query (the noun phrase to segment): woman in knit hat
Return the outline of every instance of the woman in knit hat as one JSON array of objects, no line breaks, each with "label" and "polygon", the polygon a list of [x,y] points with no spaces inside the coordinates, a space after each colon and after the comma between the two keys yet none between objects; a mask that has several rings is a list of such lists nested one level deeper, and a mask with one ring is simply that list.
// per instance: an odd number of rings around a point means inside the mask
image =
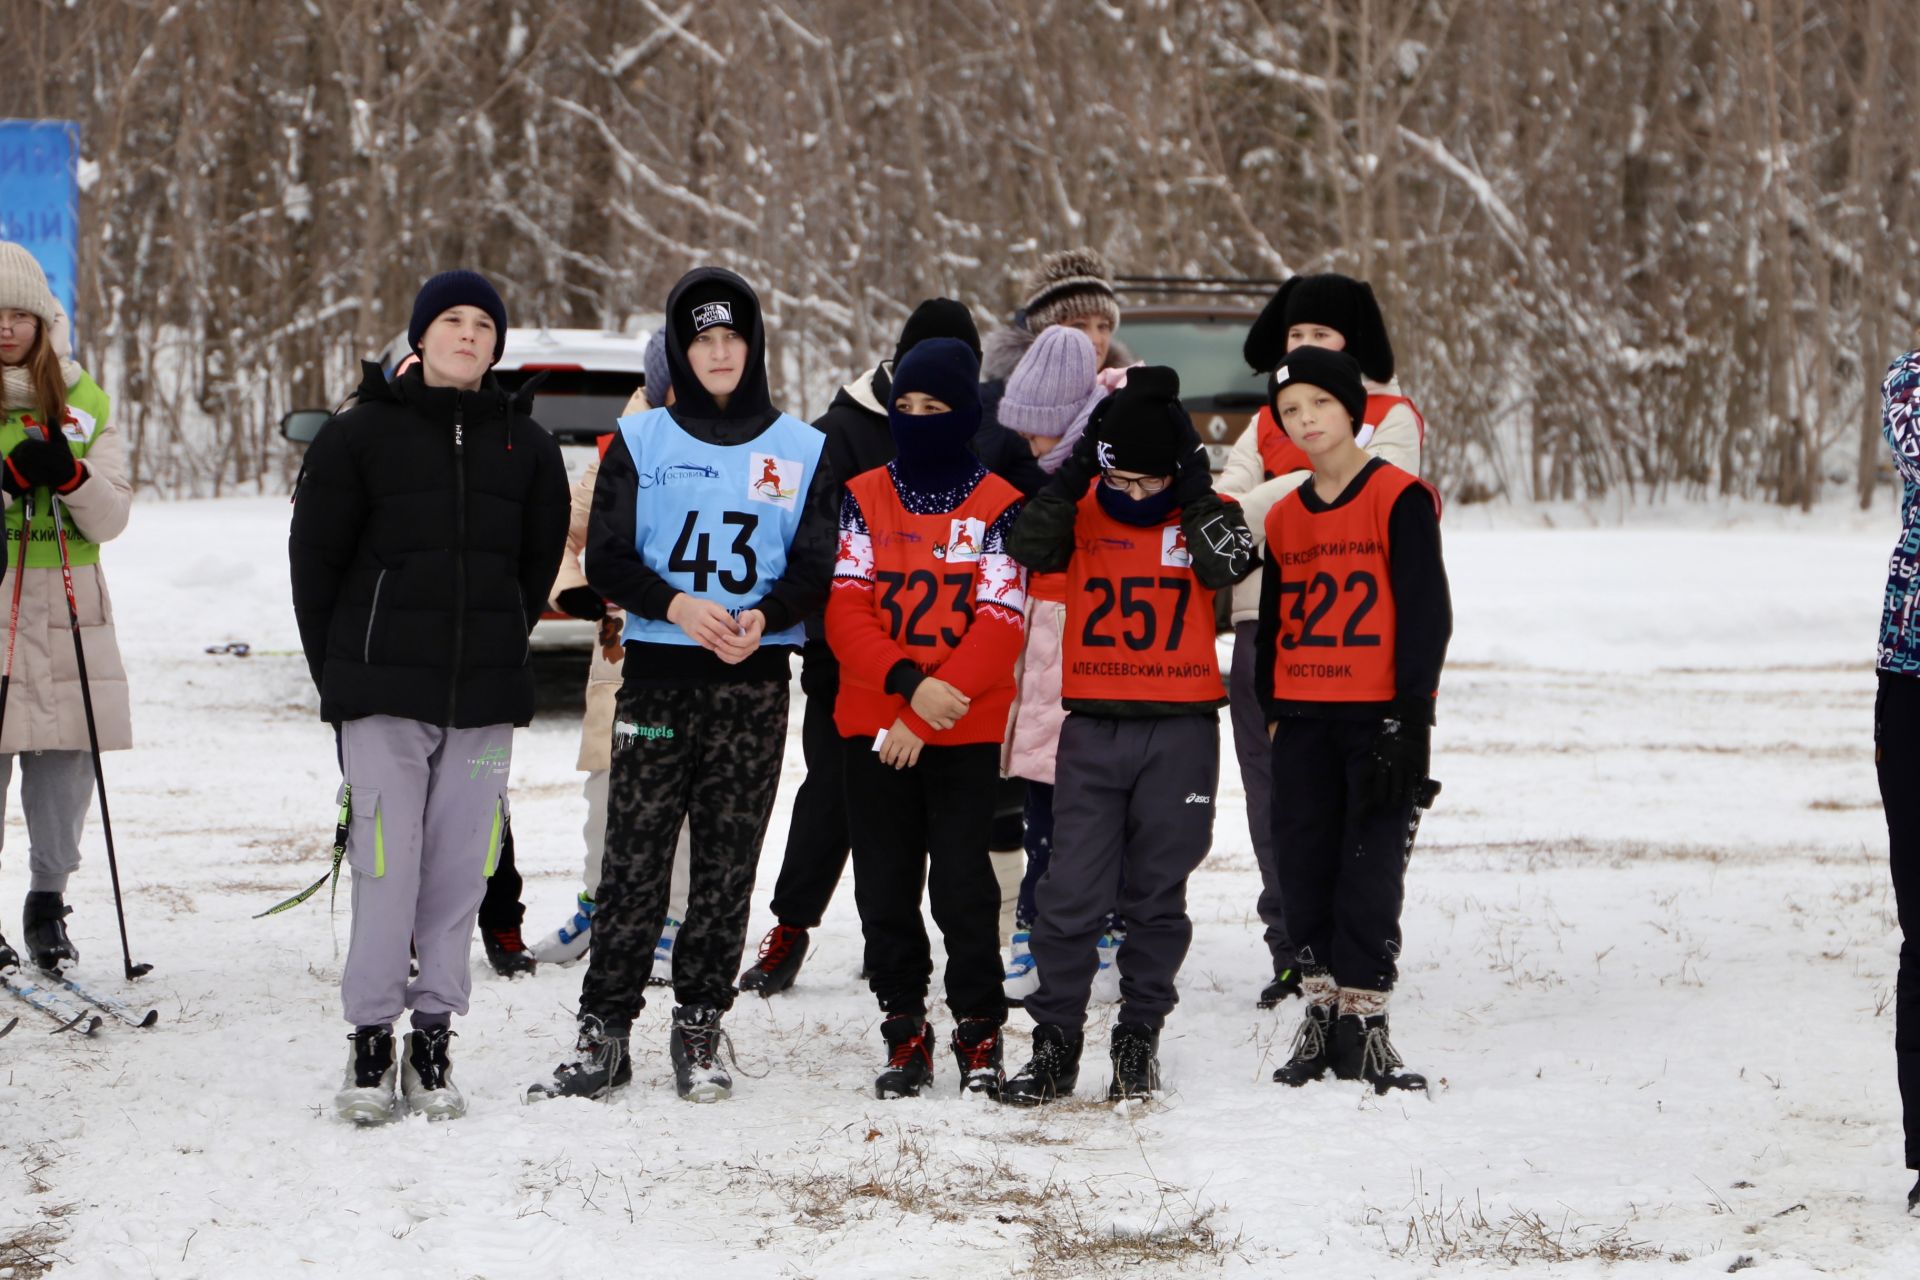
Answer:
[{"label": "woman in knit hat", "polygon": [[[110,399],[69,356],[66,318],[35,259],[20,245],[0,242],[0,373],[5,395],[0,408],[0,490],[4,490],[9,572],[19,573],[19,614],[0,751],[0,796],[5,793],[17,755],[23,772],[22,799],[30,843],[30,887],[24,902],[24,946],[29,960],[45,970],[61,969],[79,958],[64,925],[67,880],[80,861],[79,841],[96,782],[54,526],[57,498],[88,665],[88,682],[100,750],[126,750],[132,745],[128,692],[100,561],[101,544],[119,535],[129,518],[131,490],[121,435],[109,424]],[[0,970],[19,963],[16,953],[0,938]],[[22,537],[29,508],[33,531]]]},{"label": "woman in knit hat", "polygon": [[[1022,1001],[1040,982],[1028,944],[1036,913],[1035,890],[1048,865],[1051,850],[1054,753],[1065,714],[1061,704],[1061,663],[1066,594],[1065,574],[1034,574],[1030,582],[1026,639],[1018,670],[1018,692],[1001,764],[1005,775],[1026,780],[1025,827],[1026,870],[1021,882],[1005,980],[1008,999]],[[1045,474],[1052,476],[1072,452],[1096,406],[1108,394],[1099,381],[1096,349],[1082,331],[1058,324],[1042,333],[1010,376],[1000,405],[1004,427],[1022,436]],[[1101,939],[1102,994],[1117,977],[1110,960],[1118,939],[1110,935]]]},{"label": "woman in knit hat", "polygon": [[1113,338],[1120,322],[1119,304],[1101,257],[1090,248],[1078,248],[1047,255],[1025,282],[1022,305],[1013,323],[989,334],[982,344],[983,424],[973,448],[990,469],[1012,480],[1029,496],[1043,486],[1050,472],[1017,472],[1004,455],[1018,449],[1008,431],[1020,431],[1000,415],[1000,404],[1010,376],[1040,336],[1054,326],[1079,330],[1090,341],[1106,389],[1112,391],[1125,379],[1121,372],[1133,360]]}]

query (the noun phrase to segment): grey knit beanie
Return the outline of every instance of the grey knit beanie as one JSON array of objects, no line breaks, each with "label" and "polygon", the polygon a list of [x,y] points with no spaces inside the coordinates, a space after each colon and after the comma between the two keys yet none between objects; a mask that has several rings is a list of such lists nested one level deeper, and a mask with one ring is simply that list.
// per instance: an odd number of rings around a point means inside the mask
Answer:
[{"label": "grey knit beanie", "polygon": [[32,313],[50,330],[63,312],[51,291],[42,267],[24,246],[11,242],[0,242],[0,310],[18,310]]},{"label": "grey knit beanie", "polygon": [[1027,282],[1027,294],[1023,307],[1029,329],[1037,333],[1053,325],[1088,315],[1104,315],[1116,329],[1120,322],[1119,307],[1104,263],[1098,253],[1089,248],[1078,248],[1046,256]]},{"label": "grey knit beanie", "polygon": [[1000,424],[1024,435],[1054,438],[1065,435],[1089,400],[1098,396],[1096,355],[1091,340],[1079,330],[1057,325],[1043,330],[1009,377],[998,410]]},{"label": "grey knit beanie", "polygon": [[645,390],[649,404],[656,408],[665,407],[667,396],[671,389],[671,376],[666,351],[666,329],[664,325],[653,333],[644,349],[642,358]]}]

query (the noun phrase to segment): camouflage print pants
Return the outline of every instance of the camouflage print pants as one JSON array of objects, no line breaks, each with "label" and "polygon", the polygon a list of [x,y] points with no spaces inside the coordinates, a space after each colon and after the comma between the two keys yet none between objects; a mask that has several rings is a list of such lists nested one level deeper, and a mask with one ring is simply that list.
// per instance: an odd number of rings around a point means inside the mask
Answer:
[{"label": "camouflage print pants", "polygon": [[623,687],[617,695],[604,864],[595,910],[590,964],[582,986],[580,1013],[599,1017],[614,1034],[625,1034],[644,1004],[644,993],[667,906],[676,840],[683,820],[690,823],[689,894],[686,918],[674,942],[674,991],[679,1004],[729,1009],[744,947],[756,867],[773,804],[786,744],[789,691],[785,680],[675,688]]}]

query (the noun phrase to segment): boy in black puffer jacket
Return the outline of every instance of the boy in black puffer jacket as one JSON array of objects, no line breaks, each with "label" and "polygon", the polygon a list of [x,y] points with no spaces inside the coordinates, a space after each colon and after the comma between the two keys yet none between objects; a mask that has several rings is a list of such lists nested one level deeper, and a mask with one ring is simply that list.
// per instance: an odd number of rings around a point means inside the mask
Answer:
[{"label": "boy in black puffer jacket", "polygon": [[[303,647],[321,698],[321,717],[339,728],[344,778],[340,800],[352,875],[353,921],[341,992],[354,1046],[336,1106],[343,1118],[375,1123],[394,1116],[396,1075],[411,1106],[437,1119],[464,1111],[447,1063],[451,1015],[468,1009],[470,945],[487,875],[492,875],[505,819],[513,727],[528,724],[535,709],[528,640],[563,550],[570,505],[557,443],[491,377],[508,327],[504,304],[484,277],[458,270],[428,280],[416,299],[408,338],[423,362],[391,383],[368,363],[356,406],[333,420],[311,445],[296,494],[289,543],[293,596]],[[404,1063],[396,1063],[391,1024],[408,1008],[413,1012]],[[421,974],[409,984],[409,940],[417,950]]]}]

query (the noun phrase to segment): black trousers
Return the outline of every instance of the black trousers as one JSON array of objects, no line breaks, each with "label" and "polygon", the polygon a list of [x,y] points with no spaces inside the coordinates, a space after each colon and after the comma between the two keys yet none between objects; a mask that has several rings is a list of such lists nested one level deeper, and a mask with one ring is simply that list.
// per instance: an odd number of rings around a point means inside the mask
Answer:
[{"label": "black trousers", "polygon": [[478,912],[478,926],[485,931],[498,932],[519,929],[525,916],[522,898],[523,882],[516,865],[513,832],[509,819],[503,830],[494,875],[487,880],[486,892]]},{"label": "black trousers", "polygon": [[931,949],[920,906],[924,892],[948,953],[945,982],[948,1007],[956,1019],[979,1018],[1004,1023],[1006,1011],[998,933],[1000,891],[988,851],[998,774],[998,743],[926,747],[913,768],[897,770],[882,764],[865,736],[841,740],[848,793],[860,801],[850,808],[855,894],[865,939],[865,960],[870,986],[884,1012],[910,1015],[924,1012],[932,970]]},{"label": "black trousers", "polygon": [[1271,754],[1274,843],[1287,931],[1303,969],[1327,969],[1343,988],[1386,991],[1394,985],[1401,944],[1400,918],[1413,805],[1379,810],[1362,803],[1370,745],[1379,728],[1377,723],[1287,716],[1279,720]]},{"label": "black trousers", "polygon": [[840,739],[833,717],[839,684],[839,666],[825,642],[809,641],[803,650],[801,684],[805,698],[801,739],[806,775],[795,794],[787,842],[771,904],[776,920],[789,927],[811,929],[818,927],[847,864],[850,850],[849,824]]},{"label": "black trousers", "polygon": [[1906,1165],[1920,1170],[1920,677],[1880,672],[1874,719],[1876,769],[1889,833],[1890,868],[1901,939],[1895,1009],[1895,1046],[1898,1084],[1902,1098]]},{"label": "black trousers", "polygon": [[608,826],[601,884],[596,899],[590,965],[582,985],[580,1013],[599,1017],[613,1034],[625,1034],[644,1004],[644,993],[667,910],[672,863],[680,824],[690,823],[689,908],[673,947],[674,992],[679,1005],[729,1009],[736,993],[734,983],[744,945],[755,872],[780,776],[787,728],[788,684],[783,680],[665,689],[623,686],[616,699]]}]

